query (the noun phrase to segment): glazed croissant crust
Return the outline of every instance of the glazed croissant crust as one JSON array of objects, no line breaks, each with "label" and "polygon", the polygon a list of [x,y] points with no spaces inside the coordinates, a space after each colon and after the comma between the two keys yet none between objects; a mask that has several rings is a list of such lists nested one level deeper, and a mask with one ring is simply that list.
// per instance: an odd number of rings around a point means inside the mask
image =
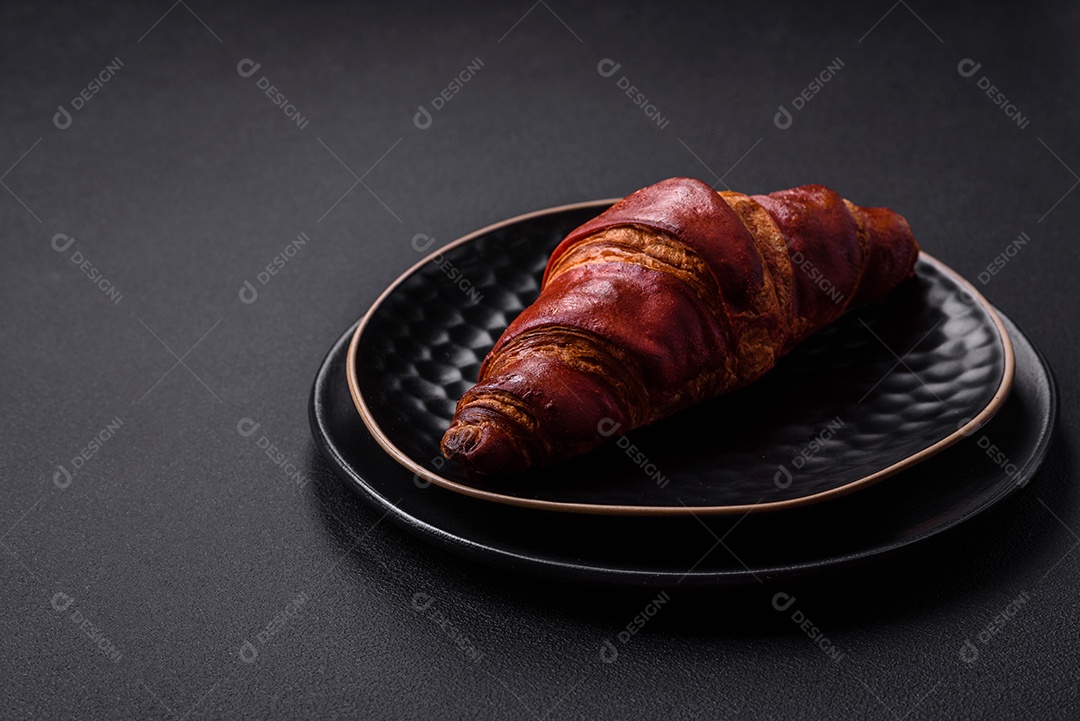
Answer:
[{"label": "glazed croissant crust", "polygon": [[860,208],[824,186],[810,185],[763,195],[717,192],[701,181],[674,177],[638,191],[570,233],[552,253],[545,271],[540,296],[511,323],[482,363],[477,384],[462,397],[441,445],[446,457],[480,473],[512,473],[568,459],[602,445],[613,427],[625,432],[757,380],[799,342],[837,319],[847,308],[882,298],[913,273],[918,247],[905,218],[886,208]]}]

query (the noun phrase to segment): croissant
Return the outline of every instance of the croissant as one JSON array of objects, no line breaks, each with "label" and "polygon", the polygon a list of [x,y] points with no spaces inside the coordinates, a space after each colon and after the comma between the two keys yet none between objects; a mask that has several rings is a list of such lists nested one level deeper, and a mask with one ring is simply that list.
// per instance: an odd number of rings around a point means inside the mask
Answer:
[{"label": "croissant", "polygon": [[482,362],[477,384],[460,399],[452,422],[441,441],[444,456],[474,471],[488,474],[517,472],[562,461],[597,448],[617,429],[625,432],[755,381],[802,340],[836,320],[847,308],[881,299],[913,273],[919,248],[904,217],[886,208],[860,208],[825,186],[809,185],[764,195],[718,192],[699,180],[673,177],[638,191],[574,230],[556,247],[547,264],[539,297],[512,322]]}]

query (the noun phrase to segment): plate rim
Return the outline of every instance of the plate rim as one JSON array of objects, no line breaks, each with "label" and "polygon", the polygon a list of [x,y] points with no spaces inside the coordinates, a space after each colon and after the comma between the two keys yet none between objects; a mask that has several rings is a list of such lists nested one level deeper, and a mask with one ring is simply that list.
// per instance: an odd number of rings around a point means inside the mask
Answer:
[{"label": "plate rim", "polygon": [[357,351],[363,332],[384,301],[404,281],[443,253],[503,227],[535,218],[564,212],[609,206],[622,198],[612,198],[561,205],[518,215],[490,224],[447,243],[410,266],[383,290],[360,320],[350,340],[346,358],[346,376],[351,398],[365,426],[379,446],[399,464],[419,478],[453,492],[490,502],[547,511],[594,515],[633,516],[718,516],[768,512],[808,506],[845,495],[867,487],[909,468],[945,450],[985,425],[1000,409],[1011,391],[1015,373],[1015,354],[1009,334],[996,310],[973,285],[945,263],[921,250],[918,255],[952,278],[991,318],[1003,347],[1005,365],[999,386],[985,407],[951,433],[925,448],[879,470],[838,487],[796,498],[758,503],[711,506],[645,506],[621,504],[598,504],[523,498],[480,489],[448,479],[422,466],[398,448],[385,434],[370,412],[359,385],[356,368]]},{"label": "plate rim", "polygon": [[[554,560],[533,549],[526,551],[516,550],[435,524],[416,511],[406,510],[374,485],[367,470],[363,472],[342,457],[338,447],[343,441],[333,432],[323,398],[333,385],[344,391],[344,370],[334,371],[340,357],[359,321],[354,321],[329,349],[313,381],[309,401],[308,416],[316,446],[332,467],[334,475],[369,506],[387,516],[410,536],[471,561],[526,575],[576,583],[646,586],[656,587],[676,583],[698,587],[737,587],[756,582],[755,574],[772,582],[812,577],[816,573],[833,573],[896,556],[944,534],[948,534],[1016,494],[1033,480],[1043,465],[1053,443],[1060,406],[1058,384],[1046,358],[1036,343],[1003,313],[1011,338],[1013,333],[1035,364],[1025,371],[1018,364],[1018,375],[1040,376],[1035,386],[1045,386],[1047,396],[1045,421],[1032,453],[1010,483],[993,482],[1000,490],[960,516],[908,538],[806,561],[753,565],[753,572],[744,568],[709,570],[694,569],[689,575],[682,571],[594,563],[583,557],[576,561]],[[630,521],[647,520],[647,517],[623,517]]]}]

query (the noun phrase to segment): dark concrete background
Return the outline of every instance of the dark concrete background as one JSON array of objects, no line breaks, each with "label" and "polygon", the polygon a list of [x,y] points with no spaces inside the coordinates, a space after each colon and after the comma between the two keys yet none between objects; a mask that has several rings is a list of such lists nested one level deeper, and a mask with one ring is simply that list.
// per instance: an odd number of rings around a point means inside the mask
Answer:
[{"label": "dark concrete background", "polygon": [[[1078,222],[1078,9],[1065,3],[1024,3],[1008,9],[915,2],[716,7],[713,3],[586,8],[564,3],[445,4],[213,3],[167,1],[136,6],[6,4],[2,24],[3,101],[0,105],[2,416],[0,431],[0,718],[904,718],[1069,717],[1077,714],[1080,507],[1075,493]],[[924,248],[974,280],[1019,235],[1031,240],[980,289],[1042,346],[1062,384],[1061,428],[1045,468],[1024,493],[905,560],[792,589],[807,614],[844,656],[834,662],[757,592],[693,593],[679,590],[611,665],[599,661],[598,644],[623,629],[656,593],[550,585],[493,571],[436,551],[391,526],[354,499],[319,459],[306,424],[309,384],[327,348],[418,255],[409,242],[421,231],[445,242],[493,221],[553,205],[619,195],[674,174],[753,193],[822,181],[862,205],[886,204],[906,214]],[[843,67],[781,130],[773,117],[839,57]],[[481,69],[419,130],[413,117],[478,58]],[[298,484],[236,427],[252,418],[307,484]],[[960,653],[1013,599],[1027,598],[968,663]],[[264,75],[307,120],[300,129],[257,86]],[[668,120],[661,129],[617,87],[623,76]],[[257,275],[302,232],[310,239],[263,285]],[[977,85],[985,76],[1028,121],[1020,128]],[[111,62],[118,69],[80,109],[71,103]],[[411,605],[416,593],[428,594],[454,633]],[[483,656],[471,660],[451,637],[464,635]],[[250,78],[237,73],[244,58],[262,64]],[[982,64],[969,79],[957,70],[965,58]],[[259,290],[253,304],[239,299],[246,280]],[[621,65],[608,79],[596,69],[605,58]],[[53,121],[62,104],[72,117],[64,130]],[[113,298],[87,275],[107,278]]]}]

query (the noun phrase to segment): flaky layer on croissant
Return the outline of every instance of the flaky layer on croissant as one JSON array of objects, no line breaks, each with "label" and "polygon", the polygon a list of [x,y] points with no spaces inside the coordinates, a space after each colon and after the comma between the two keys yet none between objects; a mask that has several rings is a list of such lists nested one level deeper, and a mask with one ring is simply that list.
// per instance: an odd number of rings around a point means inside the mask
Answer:
[{"label": "flaky layer on croissant", "polygon": [[550,256],[539,297],[511,323],[482,363],[477,384],[463,396],[441,444],[446,457],[480,473],[511,473],[558,462],[589,451],[605,442],[605,429],[631,430],[757,380],[801,340],[836,320],[848,307],[882,298],[913,273],[919,248],[904,217],[888,209],[858,207],[824,186],[812,185],[755,196],[716,191],[701,181],[674,177],[638,191],[570,233]]}]

